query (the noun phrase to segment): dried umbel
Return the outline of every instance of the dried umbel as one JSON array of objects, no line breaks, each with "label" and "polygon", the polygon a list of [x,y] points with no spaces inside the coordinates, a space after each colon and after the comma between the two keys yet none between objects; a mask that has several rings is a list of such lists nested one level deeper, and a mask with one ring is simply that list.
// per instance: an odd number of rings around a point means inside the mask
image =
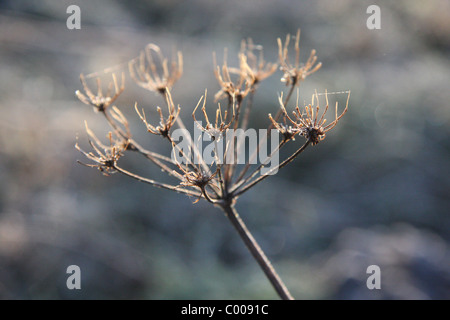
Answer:
[{"label": "dried umbel", "polygon": [[[326,133],[333,129],[348,110],[349,92],[345,109],[339,115],[336,103],[334,120],[327,125],[325,115],[329,108],[328,96],[325,92],[326,106],[322,111],[319,106],[319,93],[314,93],[312,103],[300,108],[298,101],[293,111],[287,110],[293,92],[306,78],[321,67],[314,49],[305,65],[300,65],[299,48],[300,30],[295,37],[295,63],[289,64],[288,51],[291,35],[287,36],[284,44],[278,39],[280,69],[283,73],[282,80],[288,87],[287,94],[278,96],[280,108],[275,116],[269,115],[267,135],[262,138],[242,168],[238,167],[236,161],[224,162],[219,156],[219,141],[222,136],[235,129],[247,130],[255,96],[260,83],[276,72],[278,64],[264,61],[262,47],[254,44],[250,39],[241,43],[238,67],[228,67],[226,50],[222,66],[218,66],[214,55],[214,74],[219,84],[219,90],[215,95],[215,100],[227,99],[223,107],[218,103],[214,108],[216,117],[208,117],[206,92],[192,109],[192,124],[210,137],[213,157],[211,163],[207,163],[204,155],[190,135],[179,115],[181,108],[172,97],[172,88],[183,73],[182,53],[178,53],[170,62],[162,53],[159,47],[153,44],[148,45],[138,58],[130,61],[129,66],[130,75],[137,85],[160,95],[165,106],[156,108],[159,118],[158,124],[148,119],[143,109],[139,110],[135,104],[136,112],[149,133],[163,138],[172,148],[171,155],[164,155],[144,148],[131,136],[129,123],[122,112],[113,104],[124,89],[124,75],[120,88],[114,73],[107,93],[103,96],[100,79],[97,79],[97,95],[90,90],[83,76],[81,78],[85,94],[77,91],[76,95],[84,103],[92,106],[103,115],[112,130],[108,136],[110,145],[104,145],[86,125],[89,143],[93,151],[85,152],[76,143],[76,148],[93,163],[84,165],[96,168],[104,174],[109,175],[116,172],[150,185],[188,195],[198,202],[201,198],[222,209],[281,298],[293,299],[286,287],[236,211],[235,204],[241,195],[293,161],[311,145],[316,145],[325,138]],[[119,164],[119,159],[130,153],[141,155],[150,161],[170,177],[171,183],[160,182],[128,171]],[[307,140],[282,161],[278,162],[268,171],[265,167],[286,144],[292,144],[299,135]],[[256,165],[252,161],[266,146],[263,141],[270,137],[272,127],[281,133],[281,139],[275,138],[276,148]],[[189,148],[184,149],[174,142],[175,129],[182,129],[182,139]],[[230,152],[230,159],[236,160],[244,148],[239,148],[242,141],[238,139],[238,147]],[[235,143],[230,143],[227,135],[225,151],[228,160],[228,148]],[[198,114],[200,106],[204,121],[200,123]]]},{"label": "dried umbel", "polygon": [[[217,191],[219,187],[219,182],[216,177],[220,169],[218,167],[212,174],[210,170],[206,171],[199,165],[193,168],[196,170],[191,170],[178,166],[183,173],[183,179],[180,184],[180,186],[192,187],[200,189],[201,194],[194,203],[198,202],[203,196],[206,200],[212,203],[216,203],[212,196],[209,196],[211,192],[217,195]],[[210,189],[209,191],[206,189]]]},{"label": "dried umbel", "polygon": [[148,131],[149,132],[156,135],[160,135],[164,137],[168,137],[170,130],[174,124],[180,112],[180,106],[175,108],[170,92],[167,88],[165,93],[167,107],[168,111],[168,115],[165,119],[162,111],[160,107],[157,107],[157,111],[160,117],[160,122],[158,126],[154,126],[147,122],[144,110],[140,112],[138,108],[136,103],[135,105],[135,109],[140,118],[146,126]]},{"label": "dried umbel", "polygon": [[123,138],[119,137],[114,137],[112,132],[109,132],[108,136],[109,138],[109,146],[104,145],[95,135],[88,126],[85,122],[86,130],[90,138],[89,143],[95,152],[86,152],[79,147],[78,143],[75,145],[76,149],[85,155],[88,159],[93,161],[96,164],[86,164],[82,162],[78,161],[81,164],[85,166],[97,168],[99,170],[105,175],[109,176],[111,174],[116,172],[115,167],[119,158],[123,155],[123,153],[127,148],[128,144]]},{"label": "dried umbel", "polygon": [[[207,92],[205,89],[205,95],[201,97],[194,110],[192,114],[193,119],[198,128],[209,135],[213,140],[219,141],[223,134],[233,123],[235,119],[235,103],[232,104],[232,115],[228,120],[228,112],[226,109],[223,113],[221,109],[220,103],[218,103],[218,107],[216,111],[215,122],[214,124],[211,123],[208,117],[206,110],[206,100]],[[196,118],[195,113],[202,101],[203,101],[202,111],[206,122],[204,128]]]},{"label": "dried umbel", "polygon": [[[112,74],[112,81],[109,83],[107,91],[104,96],[100,77],[96,78],[97,86],[97,94],[94,94],[87,84],[85,78],[83,74],[80,75],[80,78],[85,94],[81,93],[78,89],[75,93],[78,98],[85,104],[93,106],[95,112],[104,112],[119,96],[124,90],[125,75],[126,74],[122,73],[122,77],[121,86],[119,87],[116,76],[115,74]],[[112,90],[114,87],[114,95],[112,95]]]},{"label": "dried umbel", "polygon": [[295,140],[295,135],[301,132],[301,131],[296,125],[292,126],[287,124],[285,117],[283,123],[278,123],[280,122],[275,121],[271,114],[269,113],[268,117],[275,128],[279,131],[283,138],[283,141],[287,142],[287,141],[291,140]]},{"label": "dried umbel", "polygon": [[[231,101],[236,101],[239,105],[246,96],[247,96],[251,89],[251,84],[247,75],[246,70],[244,70],[242,64],[239,69],[230,69],[227,64],[227,52],[225,49],[224,54],[223,64],[221,68],[217,65],[215,52],[213,55],[214,67],[214,73],[217,80],[221,88],[215,95],[215,101],[217,101],[227,97]],[[233,82],[231,78],[230,73],[234,73],[238,74],[238,78],[237,82]]]},{"label": "dried umbel", "polygon": [[[345,108],[338,117],[338,102],[336,102],[335,109],[335,120],[325,126],[327,120],[324,118],[329,106],[327,91],[325,94],[326,102],[326,106],[320,117],[319,115],[320,111],[319,100],[317,92],[312,96],[312,102],[304,107],[304,113],[298,105],[298,98],[297,101],[297,105],[294,112],[292,112],[294,119],[291,118],[286,110],[283,102],[282,95],[280,95],[279,100],[280,106],[286,118],[291,122],[292,126],[289,126],[291,132],[299,133],[307,139],[312,145],[316,145],[326,137],[326,132],[334,128],[338,122],[348,110],[348,104],[350,96],[350,91],[348,91],[347,103]],[[286,125],[282,125],[275,122],[269,114],[269,116],[272,122],[282,134],[286,135]]]},{"label": "dried umbel", "polygon": [[306,63],[303,65],[300,64],[300,50],[299,46],[300,36],[300,28],[296,34],[294,47],[295,51],[295,62],[293,66],[289,62],[288,53],[288,49],[291,37],[288,33],[283,47],[282,40],[279,38],[277,39],[278,43],[279,52],[280,68],[284,73],[281,79],[287,86],[292,85],[297,86],[308,76],[320,69],[323,64],[319,63],[316,64],[317,60],[316,51],[312,50],[308,59]]},{"label": "dried umbel", "polygon": [[[276,72],[278,65],[275,63],[266,62],[264,59],[263,50],[262,46],[255,45],[250,37],[247,41],[242,40],[241,45],[241,50],[239,54],[240,68],[241,72],[245,74],[252,88],[265,79],[269,77]],[[254,52],[258,50],[259,54]]]},{"label": "dried umbel", "polygon": [[[149,44],[136,60],[135,58],[129,62],[129,69],[132,79],[140,86],[146,89],[154,92],[165,93],[167,89],[171,89],[175,82],[179,80],[183,73],[183,57],[181,52],[177,52],[177,59],[173,58],[170,64],[170,69],[168,59],[164,57],[159,46],[153,44]],[[157,62],[154,61],[156,57]]]}]

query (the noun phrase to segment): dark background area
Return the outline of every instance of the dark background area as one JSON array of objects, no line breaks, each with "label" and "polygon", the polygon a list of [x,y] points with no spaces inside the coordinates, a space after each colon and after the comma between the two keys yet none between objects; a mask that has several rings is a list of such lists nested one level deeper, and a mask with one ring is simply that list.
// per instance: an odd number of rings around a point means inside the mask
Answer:
[{"label": "dark background area", "polygon": [[[151,41],[168,53],[175,49],[183,51],[185,68],[183,77],[173,88],[174,101],[182,106],[181,117],[190,125],[190,114],[206,87],[211,94],[219,89],[212,71],[212,51],[221,58],[224,46],[228,48],[230,66],[236,64],[241,39],[249,37],[264,47],[266,60],[277,62],[276,39],[301,28],[301,61],[305,61],[313,47],[324,66],[301,85],[300,97],[307,102],[313,92],[352,90],[348,113],[322,143],[306,151],[295,162],[243,195],[236,207],[292,293],[297,299],[450,299],[450,162],[449,54],[450,44],[450,3],[444,0],[424,1],[255,1],[88,1],[0,1],[0,299],[277,299],[275,292],[222,213],[204,201],[194,204],[185,196],[150,187],[119,175],[106,177],[75,162],[84,158],[74,147],[78,135],[80,144],[87,146],[83,120],[102,138],[108,129],[104,119],[76,99],[74,91],[81,88],[78,76],[114,67],[118,72]],[[116,103],[130,120],[135,138],[155,150],[164,150],[161,140],[148,136],[133,109],[135,101],[147,110],[163,103],[157,95],[137,87],[127,74],[125,92]],[[286,89],[280,81],[280,71],[263,83],[255,99],[252,127],[263,128],[268,124],[267,114],[278,110],[277,94]],[[124,160],[128,168],[160,180],[167,179],[152,165],[132,158]],[[75,264],[81,268],[82,290],[66,289],[66,267]],[[366,289],[366,268],[373,264],[381,267],[381,290]],[[81,30],[66,29],[67,7],[73,3],[81,7]],[[366,8],[373,3],[381,7],[381,30],[368,30]],[[303,142],[300,137],[282,155]],[[334,95],[342,107],[346,96]]]}]

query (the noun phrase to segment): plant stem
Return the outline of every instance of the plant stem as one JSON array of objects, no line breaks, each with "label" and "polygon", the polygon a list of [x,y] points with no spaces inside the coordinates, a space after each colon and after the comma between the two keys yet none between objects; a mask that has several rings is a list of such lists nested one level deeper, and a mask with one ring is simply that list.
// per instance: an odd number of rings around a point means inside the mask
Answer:
[{"label": "plant stem", "polygon": [[285,285],[277,273],[271,263],[249,231],[243,221],[234,207],[231,203],[226,203],[221,205],[221,207],[224,211],[227,217],[230,221],[233,226],[237,231],[247,247],[260,266],[267,277],[282,300],[293,300],[293,298],[289,292]]}]

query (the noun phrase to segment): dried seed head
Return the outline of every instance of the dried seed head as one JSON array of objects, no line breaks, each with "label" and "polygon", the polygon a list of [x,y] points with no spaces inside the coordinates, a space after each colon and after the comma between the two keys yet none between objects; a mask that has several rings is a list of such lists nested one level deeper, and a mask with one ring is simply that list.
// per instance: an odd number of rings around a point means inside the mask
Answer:
[{"label": "dried seed head", "polygon": [[[168,63],[168,59],[164,57],[159,47],[154,44],[148,44],[145,49],[138,58],[134,59],[129,62],[129,71],[132,78],[138,85],[148,90],[162,94],[165,94],[167,89],[171,89],[176,81],[179,80],[183,73],[183,58],[181,52],[177,52],[177,59],[173,58],[169,68]],[[159,61],[155,64],[155,58]]]},{"label": "dried seed head", "polygon": [[[298,133],[303,136],[313,144],[311,145],[316,145],[325,138],[328,131],[335,127],[338,122],[348,110],[348,105],[350,94],[349,90],[346,105],[346,106],[342,113],[338,116],[338,104],[336,101],[335,112],[335,120],[329,124],[325,125],[326,122],[325,115],[329,107],[328,98],[328,94],[325,92],[326,102],[326,106],[320,117],[319,115],[320,111],[319,101],[317,91],[312,97],[312,102],[304,107],[305,112],[301,111],[298,102],[298,94],[297,97],[297,104],[296,108],[293,112],[294,119],[290,117],[283,103],[282,94],[279,98],[279,103],[285,118],[290,121],[293,126],[291,130],[296,133]],[[283,134],[281,124],[280,124],[271,119],[272,123],[276,126],[278,130]]]},{"label": "dried seed head", "polygon": [[[265,62],[263,54],[263,50],[262,46],[254,44],[251,38],[246,41],[242,39],[241,46],[241,50],[239,55],[240,67],[241,72],[243,72],[248,79],[247,81],[253,86],[272,75],[277,69],[278,64],[274,63],[269,63]],[[255,54],[255,50],[259,51],[259,55]]]},{"label": "dried seed head", "polygon": [[[205,95],[201,97],[196,106],[192,114],[195,123],[199,129],[206,133],[214,140],[219,141],[224,133],[231,125],[235,119],[235,107],[233,102],[232,109],[232,115],[229,121],[227,119],[229,114],[226,109],[223,114],[221,109],[220,102],[216,111],[215,124],[211,123],[208,116],[206,112],[206,107],[205,109],[206,102],[207,90],[205,90]],[[202,101],[203,100],[202,110],[206,123],[205,127],[201,126],[199,121],[196,120],[195,114],[197,109]]]},{"label": "dried seed head", "polygon": [[[118,85],[117,79],[115,74],[112,74],[112,81],[109,83],[106,95],[103,95],[103,91],[101,83],[101,79],[99,77],[96,79],[97,85],[97,94],[95,95],[88,86],[86,82],[85,78],[83,74],[80,75],[80,79],[85,93],[83,94],[78,89],[75,93],[79,100],[88,105],[93,106],[95,112],[104,112],[118,97],[124,90],[125,75],[126,74],[122,73],[122,79],[120,88]],[[115,91],[114,95],[112,95],[112,90],[113,86]]]},{"label": "dried seed head", "polygon": [[148,131],[149,132],[156,135],[160,135],[166,138],[169,137],[171,127],[173,126],[180,112],[180,106],[175,108],[169,89],[166,89],[166,93],[165,95],[166,99],[166,103],[168,107],[168,117],[165,119],[163,113],[160,107],[156,107],[160,117],[160,122],[158,126],[154,126],[147,122],[146,116],[144,111],[142,108],[142,114],[137,107],[137,102],[135,105],[135,109],[140,118],[146,126]]},{"label": "dried seed head", "polygon": [[284,46],[280,38],[277,39],[279,51],[280,69],[285,73],[281,79],[282,82],[286,83],[286,85],[299,85],[301,81],[305,80],[307,76],[319,70],[322,65],[320,62],[316,64],[317,60],[316,51],[312,50],[309,57],[307,61],[304,65],[300,66],[300,51],[299,47],[300,33],[300,29],[298,29],[297,34],[295,38],[295,64],[293,65],[289,64],[288,52],[288,48],[291,36],[288,34],[285,41]]},{"label": "dried seed head", "polygon": [[75,148],[85,155],[91,161],[95,162],[95,164],[86,164],[82,162],[78,161],[81,164],[89,167],[93,167],[98,169],[105,175],[109,176],[111,174],[116,172],[115,166],[118,160],[123,154],[123,152],[127,149],[128,145],[128,141],[119,136],[115,137],[111,131],[108,135],[109,139],[109,146],[104,145],[95,135],[89,128],[85,122],[85,124],[87,133],[89,137],[89,143],[93,149],[94,152],[86,152],[79,147],[78,143],[76,143]]},{"label": "dried seed head", "polygon": [[[227,64],[227,52],[225,48],[224,53],[224,58],[222,68],[220,68],[217,64],[215,52],[213,53],[214,71],[215,76],[221,88],[215,95],[215,101],[228,97],[230,101],[236,101],[239,103],[247,96],[251,89],[251,83],[247,75],[249,71],[242,69],[243,66],[241,62],[241,68],[237,69],[229,68]],[[234,73],[239,75],[238,82],[233,82],[231,78],[230,73]]]},{"label": "dried seed head", "polygon": [[204,172],[201,170],[197,171],[191,171],[185,172],[184,176],[183,177],[184,180],[180,183],[180,185],[185,186],[192,186],[200,188],[202,190],[206,187],[215,176],[217,174],[217,170],[216,172],[212,174],[208,174]]},{"label": "dried seed head", "polygon": [[286,118],[284,118],[284,123],[279,123],[273,119],[272,115],[270,114],[268,115],[270,120],[274,126],[280,133],[283,137],[283,141],[286,142],[290,140],[295,140],[295,135],[299,133],[300,133],[300,131],[297,127],[289,125],[286,124]]}]

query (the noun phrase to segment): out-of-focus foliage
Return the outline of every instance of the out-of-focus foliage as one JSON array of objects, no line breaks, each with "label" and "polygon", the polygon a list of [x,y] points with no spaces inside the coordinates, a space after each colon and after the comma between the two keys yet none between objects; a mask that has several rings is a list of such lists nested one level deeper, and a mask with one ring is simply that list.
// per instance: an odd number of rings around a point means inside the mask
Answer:
[{"label": "out-of-focus foliage", "polygon": [[[8,1],[0,3],[0,297],[17,299],[40,298],[164,298],[269,298],[277,298],[272,288],[220,211],[203,202],[192,205],[193,199],[149,187],[115,174],[109,178],[75,163],[82,156],[73,148],[78,134],[80,144],[86,141],[83,124],[85,118],[95,132],[108,132],[104,120],[75,98],[74,91],[80,89],[79,76],[111,67],[126,70],[126,64],[149,42],[157,43],[164,51],[183,50],[185,72],[172,91],[175,102],[182,107],[181,116],[187,120],[206,86],[212,92],[218,90],[212,70],[212,50],[220,53],[227,46],[230,66],[236,62],[241,38],[251,37],[264,47],[266,61],[277,61],[276,39],[301,28],[300,54],[303,62],[313,47],[324,66],[301,86],[300,99],[308,102],[313,92],[352,90],[349,111],[325,141],[305,152],[291,165],[241,197],[237,208],[296,298],[391,299],[450,298],[449,198],[450,120],[450,60],[450,10],[448,1],[375,1],[381,8],[381,30],[366,29],[367,3],[353,0],[335,2],[263,1],[54,1]],[[165,150],[160,141],[148,135],[133,110],[135,100],[141,106],[152,107],[162,103],[157,96],[140,89],[127,76],[125,93],[116,101],[129,118],[135,137],[157,150]],[[277,111],[277,93],[284,89],[279,71],[261,87],[255,99],[252,126],[262,128],[268,125],[267,113]],[[82,271],[82,289],[74,292],[66,289],[66,266],[77,264]],[[366,266],[379,264],[382,274],[382,290],[367,290]],[[81,7],[81,30],[66,29],[66,8],[73,3]],[[137,159],[129,159],[127,165],[150,177],[161,178],[159,170]],[[342,106],[346,96],[335,95]]]}]

